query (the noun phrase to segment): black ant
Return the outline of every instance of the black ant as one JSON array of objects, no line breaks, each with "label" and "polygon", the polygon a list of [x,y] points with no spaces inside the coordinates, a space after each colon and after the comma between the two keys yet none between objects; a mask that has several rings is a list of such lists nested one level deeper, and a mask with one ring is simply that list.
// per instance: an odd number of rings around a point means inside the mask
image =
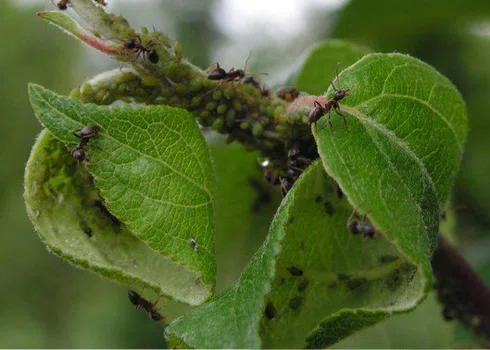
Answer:
[{"label": "black ant", "polygon": [[331,128],[332,127],[331,118],[331,113],[332,107],[338,115],[343,117],[345,128],[349,131],[346,119],[344,115],[340,111],[340,107],[338,102],[350,94],[350,89],[341,90],[339,75],[337,65],[337,79],[339,86],[338,90],[334,85],[332,80],[331,85],[335,92],[333,98],[327,101],[323,107],[319,101],[314,101],[314,107],[311,111],[308,117],[310,125],[314,123],[319,120],[322,116],[328,113],[329,117],[328,122]]},{"label": "black ant", "polygon": [[302,157],[298,148],[291,148],[288,153],[287,172],[279,177],[279,181],[281,185],[282,194],[285,196],[287,194],[301,174],[308,166],[311,162],[311,160],[307,158]]},{"label": "black ant", "polygon": [[158,303],[158,299],[153,303],[145,299],[136,292],[132,290],[131,289],[128,293],[128,297],[131,303],[138,309],[141,307],[143,309],[147,312],[151,319],[157,322],[163,320],[164,316],[159,313],[157,309],[155,309],[156,304]]},{"label": "black ant", "polygon": [[[373,239],[376,233],[376,229],[371,225],[365,223],[366,213],[359,222],[359,217],[355,209],[352,214],[349,218],[347,223],[347,227],[349,231],[355,235],[362,233],[365,239]],[[351,218],[355,217],[355,219]]]},{"label": "black ant", "polygon": [[287,86],[282,88],[277,91],[277,96],[282,99],[289,101],[293,101],[299,96],[299,92],[293,87],[289,87]]},{"label": "black ant", "polygon": [[219,66],[219,63],[215,63],[215,68],[208,74],[207,78],[211,80],[222,80],[233,81],[239,79],[241,79],[245,77],[245,71],[241,69],[234,70],[234,68],[232,68],[227,72]]},{"label": "black ant", "polygon": [[79,138],[80,140],[75,147],[70,153],[77,161],[79,165],[81,161],[88,159],[88,157],[84,148],[88,143],[89,140],[97,136],[99,132],[99,127],[95,125],[89,124],[82,129],[79,134],[73,131],[73,135]]},{"label": "black ant", "polygon": [[[69,7],[67,6],[70,5],[70,1],[68,0],[61,0],[54,6],[57,6],[59,10],[65,10]],[[55,3],[52,0],[53,4]]]},{"label": "black ant", "polygon": [[[244,69],[236,69],[232,68],[227,72],[221,68],[218,62],[215,63],[206,69],[206,72],[208,72],[207,78],[211,80],[219,80],[220,82],[218,86],[224,81],[234,81],[244,79],[246,75],[245,71],[247,66],[248,61],[251,56],[252,52],[250,52],[244,63]],[[245,83],[251,83],[255,82],[254,86],[257,87],[258,83],[254,81],[250,80]],[[265,72],[260,74],[266,74]],[[262,88],[261,91],[262,93]]]},{"label": "black ant", "polygon": [[141,53],[145,57],[151,62],[155,64],[159,62],[159,57],[157,51],[153,49],[148,49],[156,44],[152,41],[145,47],[142,43],[141,38],[137,35],[138,42],[133,38],[127,39],[124,43],[124,47],[129,50],[133,50],[133,53],[137,53],[135,60],[137,59]]}]

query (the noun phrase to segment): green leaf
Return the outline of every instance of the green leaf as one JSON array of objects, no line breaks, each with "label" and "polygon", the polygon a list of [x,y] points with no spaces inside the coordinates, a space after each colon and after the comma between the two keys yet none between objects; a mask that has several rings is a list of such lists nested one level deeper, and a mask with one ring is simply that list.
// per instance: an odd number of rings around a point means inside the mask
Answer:
[{"label": "green leaf", "polygon": [[[110,108],[81,103],[55,94],[37,85],[29,85],[29,91],[32,105],[39,120],[56,138],[73,147],[78,140],[72,133],[89,124],[97,124],[100,129],[99,135],[90,141],[85,148],[91,160],[85,164],[107,209],[126,225],[131,233],[127,235],[132,241],[112,250],[97,246],[98,235],[88,241],[79,228],[82,220],[92,227],[101,220],[86,201],[94,196],[94,189],[83,185],[90,177],[78,178],[84,171],[82,167],[76,169],[75,160],[68,155],[68,149],[59,150],[50,155],[45,133],[32,152],[26,173],[26,199],[32,219],[41,237],[51,250],[64,257],[73,256],[71,261],[83,267],[113,276],[105,270],[117,270],[119,274],[150,285],[171,298],[193,305],[200,304],[213,294],[216,270],[212,229],[214,180],[208,148],[192,116],[184,110],[162,106],[139,108],[124,106]],[[73,209],[63,201],[54,206],[46,199],[49,186],[53,181],[56,192],[79,205]],[[121,251],[133,255],[133,244],[138,241],[133,235],[145,243],[146,251],[134,252],[135,256],[122,264],[110,265]],[[41,213],[51,211],[47,221],[39,221],[36,212]],[[57,210],[65,213],[67,220],[58,220]],[[87,211],[87,216],[78,219],[77,211]],[[131,269],[135,266],[141,270],[136,277]],[[197,249],[191,246],[190,237],[197,241]],[[74,167],[75,171],[68,172],[63,169]],[[51,174],[54,168],[59,169],[60,173]],[[101,255],[104,263],[94,258]],[[39,188],[45,189],[40,196]],[[57,180],[62,184],[56,188]]]},{"label": "green leaf", "polygon": [[365,55],[372,51],[363,46],[356,45],[350,42],[339,40],[328,40],[315,45],[306,52],[304,61],[301,64],[298,71],[291,80],[290,84],[294,86],[301,91],[306,91],[311,94],[318,95],[323,94],[328,87],[328,85],[336,75],[337,63],[342,67],[346,67],[354,63]]},{"label": "green leaf", "polygon": [[336,183],[326,175],[319,160],[304,172],[283,201],[272,223],[268,236],[236,283],[220,295],[174,322],[166,330],[171,345],[183,341],[189,346],[199,348],[256,348],[262,346],[268,348],[324,347],[337,341],[390,315],[416,306],[424,296],[423,287],[423,278],[418,269],[399,253],[394,246],[382,237],[366,243],[361,237],[352,235],[345,226],[353,210],[345,197],[339,198]]},{"label": "green leaf", "polygon": [[[404,52],[418,52],[424,55],[424,45],[440,34],[442,38],[449,36],[448,45],[454,50],[455,46],[454,33],[449,32],[459,29],[459,33],[466,32],[465,26],[487,20],[490,16],[490,8],[486,0],[475,0],[471,1],[459,0],[433,0],[429,2],[422,0],[413,0],[409,2],[389,2],[382,0],[367,1],[351,1],[340,11],[330,32],[331,37],[340,37],[364,44],[385,52],[396,50]],[[453,53],[457,56],[457,52]]]},{"label": "green leaf", "polygon": [[262,243],[268,231],[269,226],[282,198],[277,187],[266,184],[263,174],[263,169],[257,161],[257,153],[246,151],[240,144],[234,143],[230,145],[210,145],[217,182],[215,194],[215,238],[217,270],[217,291],[221,291],[228,287],[239,278],[240,274]]},{"label": "green leaf", "polygon": [[[378,230],[397,246],[402,253],[423,269],[427,283],[431,277],[430,257],[435,247],[440,212],[446,201],[460,163],[467,132],[467,117],[464,102],[455,87],[432,67],[410,56],[398,54],[372,54],[365,57],[339,75],[343,86],[351,89],[350,95],[340,102],[340,109],[346,117],[350,133],[346,130],[341,117],[333,113],[332,119],[333,127],[329,126],[328,115],[320,119],[313,128],[320,156],[327,173],[334,177],[353,205],[368,216]],[[330,87],[326,96],[332,96],[334,90]]]},{"label": "green leaf", "polygon": [[333,348],[340,349],[399,349],[403,348],[416,349],[445,349],[452,348],[454,341],[454,336],[455,322],[451,323],[443,319],[441,306],[437,301],[435,293],[430,293],[427,299],[415,310],[407,314],[395,315],[391,317],[371,328],[362,331],[336,344]]}]

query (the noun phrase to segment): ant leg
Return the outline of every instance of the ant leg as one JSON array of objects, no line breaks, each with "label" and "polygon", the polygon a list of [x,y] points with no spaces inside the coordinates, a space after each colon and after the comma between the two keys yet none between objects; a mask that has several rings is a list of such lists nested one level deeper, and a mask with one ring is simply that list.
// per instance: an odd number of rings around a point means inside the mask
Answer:
[{"label": "ant leg", "polygon": [[280,183],[283,196],[286,196],[289,191],[286,187],[285,183],[286,181],[283,177],[279,177],[279,179]]},{"label": "ant leg", "polygon": [[340,108],[337,104],[337,108],[336,106],[335,111],[338,115],[342,116],[346,130],[348,131],[346,132],[350,132],[348,126],[345,116],[341,113],[340,112]]},{"label": "ant leg", "polygon": [[329,109],[328,114],[328,121],[330,128],[334,128],[333,127],[331,120],[331,109]]},{"label": "ant leg", "polygon": [[325,108],[317,101],[319,100],[315,100],[314,103],[314,107],[316,107]]},{"label": "ant leg", "polygon": [[248,61],[250,58],[252,54],[252,50],[250,50],[249,54],[246,59],[244,63],[244,69],[242,69],[246,72]]},{"label": "ant leg", "polygon": [[136,35],[137,40],[138,38],[139,44],[141,47],[142,45],[142,41],[140,36],[138,35]]},{"label": "ant leg", "polygon": [[146,44],[146,48],[150,48],[156,45],[157,43],[156,39],[154,38],[153,38]]},{"label": "ant leg", "polygon": [[210,66],[206,68],[205,73],[208,74],[212,72],[212,71],[216,69],[220,69],[219,63],[217,62],[214,63],[210,65]]}]

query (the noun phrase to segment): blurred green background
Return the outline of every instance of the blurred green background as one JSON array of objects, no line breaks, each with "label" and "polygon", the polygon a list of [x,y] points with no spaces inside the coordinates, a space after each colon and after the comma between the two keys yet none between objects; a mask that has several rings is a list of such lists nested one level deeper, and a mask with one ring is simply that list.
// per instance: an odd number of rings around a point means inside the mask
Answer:
[{"label": "blurred green background", "polygon": [[[125,15],[135,27],[143,25],[164,31],[181,42],[186,56],[195,64],[204,68],[217,59],[223,67],[241,67],[250,50],[254,52],[248,68],[252,72],[269,72],[265,81],[275,87],[285,80],[304,50],[317,41],[327,38],[347,39],[370,47],[375,51],[409,53],[433,65],[455,83],[467,102],[470,120],[470,131],[461,171],[454,194],[460,244],[465,254],[486,280],[490,283],[490,120],[490,2],[486,0],[344,1],[340,0],[274,1],[200,0],[124,1],[108,0],[110,10]],[[72,267],[47,252],[35,234],[26,214],[23,199],[23,170],[35,137],[41,129],[32,112],[27,97],[27,82],[35,82],[60,93],[67,93],[86,79],[107,69],[118,68],[118,63],[88,49],[35,16],[36,10],[55,9],[50,1],[28,1],[0,0],[0,30],[4,33],[0,59],[1,142],[0,203],[0,225],[3,239],[0,248],[0,347],[44,347],[151,348],[164,346],[163,328],[132,308],[126,296],[127,289],[89,273]],[[222,290],[235,280],[265,235],[278,200],[274,195],[270,203],[256,210],[250,209],[259,194],[250,189],[250,179],[260,175],[255,156],[248,153],[241,165],[227,166],[228,153],[217,147],[213,154],[224,179],[234,178],[233,182],[218,182],[217,231],[218,290]],[[410,343],[410,347],[448,346],[471,339],[469,333],[453,326],[447,331],[436,305],[418,312],[424,317],[423,312],[431,313],[433,321],[427,327],[445,328],[444,343],[430,342]],[[374,344],[360,337],[349,347],[376,346],[394,346],[390,342]],[[239,156],[243,153],[237,147],[230,151]],[[391,325],[384,333],[397,328]]]}]

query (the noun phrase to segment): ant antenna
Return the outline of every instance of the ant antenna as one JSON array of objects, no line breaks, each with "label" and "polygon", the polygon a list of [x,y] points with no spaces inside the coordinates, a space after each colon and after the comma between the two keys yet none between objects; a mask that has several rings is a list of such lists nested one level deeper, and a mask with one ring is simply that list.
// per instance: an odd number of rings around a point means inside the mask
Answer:
[{"label": "ant antenna", "polygon": [[333,83],[333,79],[331,82],[331,84],[334,89],[334,91],[342,91],[342,89],[339,76],[339,70],[340,62],[337,62],[336,71],[336,75],[339,88],[339,89],[336,88]]},{"label": "ant antenna", "polygon": [[248,61],[250,58],[252,54],[252,49],[251,51],[250,49],[249,54],[246,59],[244,63],[244,69],[243,69],[246,73]]}]

